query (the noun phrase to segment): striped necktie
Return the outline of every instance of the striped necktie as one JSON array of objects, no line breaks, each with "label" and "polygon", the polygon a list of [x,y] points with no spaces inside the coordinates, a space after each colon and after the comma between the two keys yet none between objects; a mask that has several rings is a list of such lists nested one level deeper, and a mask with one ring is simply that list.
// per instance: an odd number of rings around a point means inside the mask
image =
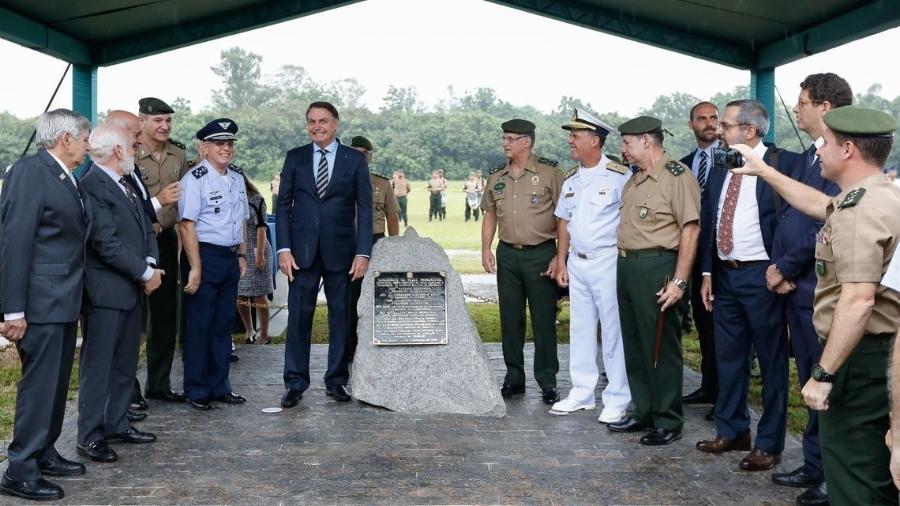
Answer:
[{"label": "striped necktie", "polygon": [[706,151],[700,151],[700,160],[698,168],[697,179],[701,190],[705,189],[707,179],[708,163],[708,156]]},{"label": "striped necktie", "polygon": [[118,181],[125,191],[126,195],[132,206],[136,211],[138,210],[137,197],[133,192],[129,184],[124,177],[120,177],[119,181]]},{"label": "striped necktie", "polygon": [[319,148],[320,158],[318,165],[316,182],[317,192],[320,199],[324,197],[328,181],[328,162],[326,156],[327,150]]}]

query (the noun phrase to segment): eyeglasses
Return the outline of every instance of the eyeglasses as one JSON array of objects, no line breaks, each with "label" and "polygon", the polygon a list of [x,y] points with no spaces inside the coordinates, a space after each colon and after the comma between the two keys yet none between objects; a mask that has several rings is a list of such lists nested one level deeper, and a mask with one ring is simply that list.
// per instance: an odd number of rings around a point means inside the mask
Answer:
[{"label": "eyeglasses", "polygon": [[816,104],[816,105],[826,102],[823,100],[808,100],[798,99],[798,105],[805,106],[811,104]]},{"label": "eyeglasses", "polygon": [[212,140],[210,141],[205,141],[205,142],[214,144],[215,145],[220,148],[227,146],[228,147],[233,147],[234,145],[234,140]]},{"label": "eyeglasses", "polygon": [[501,135],[500,139],[501,143],[511,143],[517,140],[527,137],[526,135],[519,135],[515,136],[507,135]]},{"label": "eyeglasses", "polygon": [[739,126],[748,126],[750,125],[745,123],[741,123],[731,124],[720,120],[719,124],[720,128],[724,131],[726,131],[730,129],[731,128]]}]

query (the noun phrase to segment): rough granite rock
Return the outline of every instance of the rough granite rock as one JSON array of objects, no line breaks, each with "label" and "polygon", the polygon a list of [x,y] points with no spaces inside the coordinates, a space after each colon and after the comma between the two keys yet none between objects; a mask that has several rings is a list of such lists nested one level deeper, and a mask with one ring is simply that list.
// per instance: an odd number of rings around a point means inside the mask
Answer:
[{"label": "rough granite rock", "polygon": [[[363,285],[358,309],[360,314],[358,328],[359,341],[351,372],[351,388],[354,399],[403,413],[449,413],[499,417],[506,416],[506,407],[492,374],[487,354],[466,308],[460,275],[455,272],[442,248],[431,239],[420,237],[410,226],[404,235],[381,239],[375,246]],[[377,271],[427,272],[446,271],[447,317],[449,343],[444,345],[375,346],[371,340],[373,320],[372,308],[373,286],[372,274]]]}]

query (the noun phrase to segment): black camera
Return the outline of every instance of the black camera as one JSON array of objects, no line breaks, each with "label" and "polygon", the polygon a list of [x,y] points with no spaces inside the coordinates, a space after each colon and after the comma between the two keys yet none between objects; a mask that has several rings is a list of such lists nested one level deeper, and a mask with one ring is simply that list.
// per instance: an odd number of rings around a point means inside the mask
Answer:
[{"label": "black camera", "polygon": [[744,161],[742,155],[737,151],[733,149],[725,149],[713,148],[713,166],[720,169],[727,170],[744,166]]}]

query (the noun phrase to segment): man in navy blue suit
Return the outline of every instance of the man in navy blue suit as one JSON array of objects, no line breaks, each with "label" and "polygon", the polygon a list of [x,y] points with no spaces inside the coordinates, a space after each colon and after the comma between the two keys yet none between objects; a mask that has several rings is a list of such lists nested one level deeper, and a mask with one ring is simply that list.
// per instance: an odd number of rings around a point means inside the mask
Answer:
[{"label": "man in navy blue suit", "polygon": [[[767,270],[767,283],[772,291],[785,280],[790,280],[794,288],[785,294],[787,321],[801,388],[810,378],[812,366],[819,361],[822,351],[813,323],[813,300],[816,283],[815,264],[815,236],[824,225],[785,202],[780,209],[773,245],[772,263]],[[831,196],[837,195],[840,191],[837,185],[823,178],[816,150],[823,142],[822,136],[825,129],[824,116],[831,109],[852,104],[853,95],[849,84],[842,78],[833,73],[809,75],[800,85],[801,91],[794,110],[799,128],[808,134],[814,141],[806,151],[788,166],[778,167],[781,172],[796,180]],[[791,472],[773,474],[772,480],[780,485],[809,488],[797,498],[798,505],[827,504],[827,489],[825,484],[820,450],[817,411],[808,408],[809,416],[803,439],[804,464]]]},{"label": "man in navy blue suit", "polygon": [[[704,306],[700,293],[702,281],[701,255],[697,255],[692,273],[690,301],[691,311],[697,330],[701,354],[701,385],[697,390],[683,397],[682,402],[688,404],[715,403],[718,389],[712,314]],[[719,112],[715,104],[708,102],[701,102],[691,107],[689,125],[694,133],[698,146],[680,161],[692,170],[701,189],[701,205],[707,199],[708,193],[706,187],[712,167],[712,151],[720,145],[717,135]],[[707,420],[712,420],[714,407],[706,415]]]},{"label": "man in navy blue suit", "polygon": [[[702,295],[704,304],[713,314],[719,393],[715,408],[716,438],[696,443],[699,450],[716,454],[734,450],[751,451],[750,419],[747,405],[751,345],[757,350],[763,381],[763,412],[751,452],[740,461],[740,468],[750,471],[771,469],[778,463],[783,449],[786,426],[788,355],[782,298],[767,289],[765,271],[771,263],[772,241],[776,224],[776,209],[773,189],[761,179],[736,175],[715,163],[705,189],[709,194],[702,203],[701,216]],[[771,165],[776,165],[776,151],[765,146],[762,141],[769,128],[768,114],[763,105],[753,100],[739,100],[728,103],[720,118],[718,130],[721,141],[728,145],[743,144],[750,146]]]},{"label": "man in navy blue suit", "polygon": [[289,278],[289,313],[284,372],[286,391],[281,400],[282,407],[292,407],[296,405],[309,385],[309,357],[312,322],[320,280],[324,280],[328,309],[329,343],[328,364],[325,376],[326,394],[342,402],[351,400],[346,385],[349,379],[348,361],[345,351],[350,330],[348,325],[350,306],[350,282],[362,278],[367,269],[372,246],[373,209],[370,176],[364,155],[353,149],[340,144],[336,137],[340,115],[331,103],[314,101],[307,110],[307,130],[312,143],[290,150],[287,154],[281,174],[276,217],[276,236],[280,269]]}]

